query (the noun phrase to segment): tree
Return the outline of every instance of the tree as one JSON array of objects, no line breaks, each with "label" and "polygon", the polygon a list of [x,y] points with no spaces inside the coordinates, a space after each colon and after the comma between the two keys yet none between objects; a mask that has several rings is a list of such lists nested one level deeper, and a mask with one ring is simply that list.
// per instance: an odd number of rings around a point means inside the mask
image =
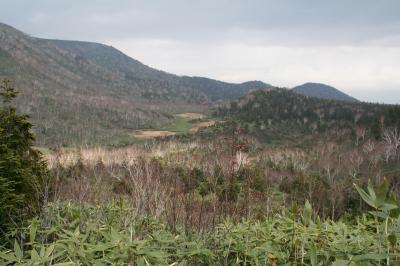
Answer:
[{"label": "tree", "polygon": [[397,128],[389,128],[384,130],[383,135],[383,141],[385,150],[384,151],[385,157],[385,161],[387,162],[392,158],[396,159],[397,157],[398,151],[400,148],[400,130],[399,132]]},{"label": "tree", "polygon": [[29,121],[27,115],[18,114],[12,103],[17,94],[12,84],[9,80],[2,80],[0,83],[0,96],[1,100],[0,107],[0,205],[0,229],[3,230],[12,223],[15,223],[27,215],[33,214],[39,209],[40,203],[40,198],[41,182],[46,173],[46,168],[39,152],[32,148],[34,140],[34,136],[31,131],[32,125]]}]

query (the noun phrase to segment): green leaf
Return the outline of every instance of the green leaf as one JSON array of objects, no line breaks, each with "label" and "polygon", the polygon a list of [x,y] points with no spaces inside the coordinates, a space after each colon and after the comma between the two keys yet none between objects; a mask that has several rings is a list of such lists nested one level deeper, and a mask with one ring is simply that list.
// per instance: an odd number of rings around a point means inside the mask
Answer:
[{"label": "green leaf", "polygon": [[382,260],[387,258],[387,254],[365,254],[363,255],[358,255],[353,257],[353,260],[356,261],[374,260]]},{"label": "green leaf", "polygon": [[383,212],[377,211],[370,211],[368,212],[374,216],[379,217],[383,219],[386,219],[388,215],[388,214]]},{"label": "green leaf", "polygon": [[44,257],[45,252],[45,248],[43,245],[40,250],[40,257]]},{"label": "green leaf", "polygon": [[62,251],[61,251],[52,255],[51,258],[52,259],[54,260],[55,259],[63,255],[66,251],[64,250]]},{"label": "green leaf", "polygon": [[384,179],[376,190],[376,192],[377,202],[381,203],[385,202],[388,191],[388,183],[385,177]]},{"label": "green leaf", "polygon": [[351,261],[345,260],[335,260],[335,262],[333,262],[332,266],[347,266],[349,265]]},{"label": "green leaf", "polygon": [[76,236],[79,236],[80,234],[80,227],[78,226],[75,230],[73,234]]},{"label": "green leaf", "polygon": [[22,259],[23,257],[23,253],[20,246],[19,245],[15,239],[14,244],[14,252],[17,259]]},{"label": "green leaf", "polygon": [[40,260],[40,256],[39,255],[35,249],[32,249],[31,252],[31,260],[36,261]]},{"label": "green leaf", "polygon": [[144,258],[140,257],[136,259],[136,262],[137,266],[147,266],[145,262]]},{"label": "green leaf", "polygon": [[383,211],[388,212],[390,211],[398,208],[398,206],[394,204],[388,203],[383,203],[380,207],[380,209],[385,210]]},{"label": "green leaf", "polygon": [[392,204],[396,205],[397,207],[397,209],[394,209],[390,211],[390,217],[393,218],[398,218],[400,215],[400,207],[395,193],[391,192],[386,202]]},{"label": "green leaf", "polygon": [[316,248],[315,245],[312,245],[310,249],[310,261],[312,266],[316,266],[318,265],[318,261]]},{"label": "green leaf", "polygon": [[312,215],[312,209],[311,205],[308,200],[306,200],[305,205],[303,211],[303,224],[308,226],[309,224],[310,226]]},{"label": "green leaf", "polygon": [[388,236],[388,240],[391,245],[394,246],[397,244],[397,239],[396,235],[392,234]]},{"label": "green leaf", "polygon": [[49,246],[46,250],[44,257],[47,258],[50,256],[53,251],[55,247],[55,246],[54,242],[53,244]]},{"label": "green leaf", "polygon": [[37,219],[33,219],[31,224],[30,227],[29,236],[30,234],[30,243],[33,244],[36,238],[37,228]]},{"label": "green leaf", "polygon": [[9,262],[16,262],[17,260],[17,258],[12,254],[4,253],[0,251],[0,258],[1,258]]},{"label": "green leaf", "polygon": [[367,187],[368,193],[371,198],[375,203],[377,200],[376,194],[374,188],[373,188],[371,180],[368,181],[368,185]]},{"label": "green leaf", "polygon": [[367,193],[362,189],[355,184],[353,184],[361,197],[364,201],[365,202],[369,205],[374,208],[378,208],[377,204],[376,206],[375,198],[370,195]]},{"label": "green leaf", "polygon": [[298,210],[298,207],[297,202],[294,202],[292,205],[292,206],[291,210],[293,214],[297,214]]}]

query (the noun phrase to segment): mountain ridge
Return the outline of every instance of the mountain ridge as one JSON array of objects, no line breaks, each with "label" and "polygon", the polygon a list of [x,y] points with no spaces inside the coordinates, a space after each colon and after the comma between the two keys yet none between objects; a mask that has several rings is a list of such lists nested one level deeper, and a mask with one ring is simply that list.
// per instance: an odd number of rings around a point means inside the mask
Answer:
[{"label": "mountain ridge", "polygon": [[[248,81],[240,83],[231,83],[198,76],[180,76],[150,67],[111,46],[94,42],[35,38],[0,22],[0,78],[14,79],[17,89],[21,91],[17,104],[20,111],[31,115],[38,138],[38,145],[49,146],[107,144],[117,139],[117,143],[130,141],[129,131],[140,129],[153,129],[162,128],[174,121],[174,114],[180,112],[209,111],[210,106],[235,100],[257,90],[274,88],[272,85],[259,81]],[[353,98],[328,85],[315,83],[306,83],[296,87],[292,91],[309,97],[326,98],[337,100],[358,101]]]},{"label": "mountain ridge", "polygon": [[[306,96],[284,88],[273,88],[264,90],[257,90],[227,104],[219,106],[215,114],[222,120],[233,121],[234,126],[244,129],[247,134],[267,143],[281,142],[281,144],[311,142],[319,139],[326,140],[325,134],[330,134],[328,139],[340,138],[341,142],[355,137],[357,132],[364,131],[372,138],[381,138],[383,128],[392,128],[400,126],[400,105],[374,104],[361,102],[335,101]],[[220,125],[222,132],[232,132],[231,126],[227,123]],[[209,132],[213,133],[211,128]]]},{"label": "mountain ridge", "polygon": [[149,67],[110,46],[92,42],[52,40],[32,37],[6,24],[0,24],[0,78],[12,79],[20,93],[17,103],[19,111],[30,114],[34,123],[39,145],[80,145],[107,141],[112,136],[117,135],[126,139],[128,135],[120,133],[129,130],[147,128],[158,128],[170,123],[174,120],[172,113],[197,110],[205,104],[211,104],[216,101],[230,100],[243,95],[252,90],[270,86],[261,82],[247,82],[240,84],[229,83],[206,78],[190,77],[182,77]]},{"label": "mountain ridge", "polygon": [[295,92],[302,94],[306,96],[319,98],[322,99],[334,100],[354,102],[358,102],[360,101],[356,99],[333,87],[322,83],[308,82],[301,85],[299,85],[291,89]]}]

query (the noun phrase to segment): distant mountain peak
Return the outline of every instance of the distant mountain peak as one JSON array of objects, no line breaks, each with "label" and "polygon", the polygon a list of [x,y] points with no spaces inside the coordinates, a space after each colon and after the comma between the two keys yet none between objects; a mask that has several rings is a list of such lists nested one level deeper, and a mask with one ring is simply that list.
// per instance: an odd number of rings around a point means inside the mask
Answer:
[{"label": "distant mountain peak", "polygon": [[354,102],[358,102],[360,101],[356,99],[331,86],[325,84],[319,83],[308,82],[301,85],[297,86],[291,89],[295,92],[306,96],[319,98],[323,99],[334,100]]}]

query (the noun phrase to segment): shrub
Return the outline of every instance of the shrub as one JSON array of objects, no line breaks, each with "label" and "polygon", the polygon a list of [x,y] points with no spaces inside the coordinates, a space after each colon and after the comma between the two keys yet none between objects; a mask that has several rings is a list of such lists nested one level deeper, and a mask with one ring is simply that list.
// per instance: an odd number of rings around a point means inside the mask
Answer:
[{"label": "shrub", "polygon": [[40,186],[42,178],[45,173],[45,166],[41,159],[40,153],[32,148],[34,137],[31,131],[32,125],[29,121],[27,115],[19,115],[12,104],[12,100],[16,97],[17,93],[14,89],[10,81],[5,80],[1,82],[0,91],[0,96],[2,100],[0,107],[0,201],[0,229],[2,230],[9,225],[11,221],[16,222],[23,215],[35,213],[38,209],[40,200]]}]

